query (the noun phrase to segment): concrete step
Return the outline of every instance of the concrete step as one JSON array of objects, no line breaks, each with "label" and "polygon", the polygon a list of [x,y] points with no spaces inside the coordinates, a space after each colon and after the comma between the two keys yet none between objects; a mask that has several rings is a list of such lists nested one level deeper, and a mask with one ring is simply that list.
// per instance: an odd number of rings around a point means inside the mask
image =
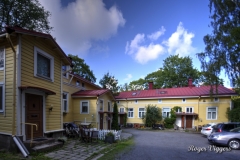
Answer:
[{"label": "concrete step", "polygon": [[53,143],[49,143],[38,145],[32,148],[33,151],[38,152],[43,152],[55,149],[63,146],[63,143],[61,142],[51,142]]}]

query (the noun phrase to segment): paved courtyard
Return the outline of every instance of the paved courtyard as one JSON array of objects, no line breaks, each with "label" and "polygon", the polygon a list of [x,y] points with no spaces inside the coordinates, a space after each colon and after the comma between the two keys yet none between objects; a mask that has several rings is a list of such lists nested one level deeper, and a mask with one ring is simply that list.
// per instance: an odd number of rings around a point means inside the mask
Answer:
[{"label": "paved courtyard", "polygon": [[[210,144],[208,142],[207,138],[198,133],[191,133],[175,131],[162,131],[158,130],[154,131],[150,130],[145,130],[127,129],[124,131],[133,134],[135,144],[129,152],[123,153],[116,156],[116,159],[123,160],[160,160],[158,159],[165,160],[173,159],[180,160],[222,160],[228,159],[235,160],[240,160],[240,150],[232,150],[227,152],[225,151],[219,153],[222,148],[218,146],[210,148]],[[198,151],[202,151],[199,154]]]}]

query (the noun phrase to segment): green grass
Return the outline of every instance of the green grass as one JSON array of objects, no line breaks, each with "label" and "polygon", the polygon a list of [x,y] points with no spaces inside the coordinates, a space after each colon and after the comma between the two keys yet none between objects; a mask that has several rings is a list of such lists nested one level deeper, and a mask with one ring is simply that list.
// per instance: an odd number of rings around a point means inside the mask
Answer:
[{"label": "green grass", "polygon": [[108,147],[104,149],[97,153],[95,153],[90,157],[87,159],[89,160],[95,157],[96,157],[101,154],[105,154],[103,156],[98,159],[99,160],[110,160],[115,159],[118,154],[122,152],[127,152],[130,147],[134,144],[133,138],[128,138],[130,139],[119,141],[117,142],[112,144]]}]

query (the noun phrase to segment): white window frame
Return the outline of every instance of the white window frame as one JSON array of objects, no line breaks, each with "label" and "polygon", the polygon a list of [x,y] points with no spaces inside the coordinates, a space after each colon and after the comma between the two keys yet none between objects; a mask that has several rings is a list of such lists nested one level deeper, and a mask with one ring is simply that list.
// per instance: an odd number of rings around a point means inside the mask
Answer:
[{"label": "white window frame", "polygon": [[[168,119],[171,115],[171,108],[169,107],[163,107],[162,110],[162,118],[167,118],[168,116]],[[166,117],[163,116],[165,112],[164,113],[164,109],[169,109],[169,112],[166,112]],[[168,115],[167,117],[167,113],[169,113]]]},{"label": "white window frame", "polygon": [[[68,112],[69,110],[69,99],[68,101],[69,97],[68,99],[69,95],[67,92],[63,92],[63,95],[61,96],[66,95],[66,99],[65,100],[62,96],[62,106],[63,112]],[[66,110],[65,109],[64,103],[65,104],[64,102],[66,101],[67,102],[66,105],[67,103]]]},{"label": "white window frame", "polygon": [[[215,106],[211,106],[206,108],[206,118],[207,120],[217,120],[218,117],[218,107]],[[212,118],[212,114],[211,114],[211,118],[208,118],[208,113],[209,111],[208,111],[209,108],[216,108],[216,111],[215,112],[216,112],[216,118],[214,119]],[[211,112],[212,113],[212,112]]]},{"label": "white window frame", "polygon": [[134,100],[134,103],[137,104],[138,104],[138,100]]},{"label": "white window frame", "polygon": [[61,67],[65,66],[66,68],[66,70],[64,71],[62,68],[62,72],[64,72],[66,72],[65,74],[65,76],[63,73],[63,77],[67,79],[69,79],[69,72],[68,72],[65,71],[68,71],[69,69],[69,65],[64,65]]},{"label": "white window frame", "polygon": [[108,112],[112,112],[112,106],[111,108],[112,104],[111,106],[111,101],[108,101]]},{"label": "white window frame", "polygon": [[158,103],[162,103],[162,99],[158,99]]},{"label": "white window frame", "polygon": [[[83,101],[80,101],[80,113],[83,114],[89,114],[89,108],[90,110],[89,105],[89,101],[85,101],[87,100]],[[88,106],[87,104],[88,110],[88,112],[82,112],[82,106],[83,108],[82,103],[85,102],[83,103],[87,102]]]},{"label": "white window frame", "polygon": [[184,97],[182,100],[183,103],[186,103],[186,99]]},{"label": "white window frame", "polygon": [[76,86],[80,86],[80,81],[78,79],[76,82]]},{"label": "white window frame", "polygon": [[[2,87],[2,108],[0,108],[0,113],[3,113],[5,110],[5,86],[3,82],[0,82],[0,87]],[[0,98],[1,98],[1,97],[0,96]]]},{"label": "white window frame", "polygon": [[[128,108],[128,118],[134,118],[134,108]],[[129,116],[129,113],[132,113],[132,116]],[[129,110],[132,109],[132,111]]]},{"label": "white window frame", "polygon": [[219,102],[219,98],[218,97],[214,97],[214,102]]},{"label": "white window frame", "polygon": [[[0,70],[4,70],[5,68],[5,48],[1,47],[0,46],[0,50],[3,50],[3,67],[0,67]],[[0,58],[0,60],[1,60],[1,59]]]},{"label": "white window frame", "polygon": [[[34,76],[37,77],[54,82],[54,57],[50,55],[42,50],[36,47],[34,47]],[[50,61],[50,77],[46,77],[38,75],[37,72],[37,66],[38,68],[37,61],[37,55],[40,54],[45,57],[49,59]]]},{"label": "white window frame", "polygon": [[[146,109],[144,107],[140,107],[138,110],[138,118],[142,118],[143,116],[144,114],[145,116]],[[140,109],[144,109],[144,111],[140,111]],[[139,116],[140,115],[142,116]]]},{"label": "white window frame", "polygon": [[[103,111],[104,111],[104,100],[103,99],[99,99],[99,111]],[[102,110],[101,109],[101,100],[102,102]]]},{"label": "white window frame", "polygon": [[[194,113],[194,108],[192,107],[186,107],[186,108],[185,112],[188,113]],[[192,110],[192,112],[190,112],[191,108]],[[186,111],[188,110],[189,108],[189,111]]]},{"label": "white window frame", "polygon": [[119,107],[119,113],[124,113],[125,109],[126,108],[121,107],[120,109]]},{"label": "white window frame", "polygon": [[119,104],[120,102],[118,99],[117,103]]}]

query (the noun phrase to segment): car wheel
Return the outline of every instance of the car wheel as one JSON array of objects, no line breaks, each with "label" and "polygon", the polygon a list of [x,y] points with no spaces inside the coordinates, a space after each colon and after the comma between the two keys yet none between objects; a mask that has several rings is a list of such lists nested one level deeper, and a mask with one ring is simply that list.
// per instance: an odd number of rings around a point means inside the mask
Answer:
[{"label": "car wheel", "polygon": [[230,140],[228,144],[228,146],[232,149],[240,149],[240,141],[235,139],[231,140]]}]

